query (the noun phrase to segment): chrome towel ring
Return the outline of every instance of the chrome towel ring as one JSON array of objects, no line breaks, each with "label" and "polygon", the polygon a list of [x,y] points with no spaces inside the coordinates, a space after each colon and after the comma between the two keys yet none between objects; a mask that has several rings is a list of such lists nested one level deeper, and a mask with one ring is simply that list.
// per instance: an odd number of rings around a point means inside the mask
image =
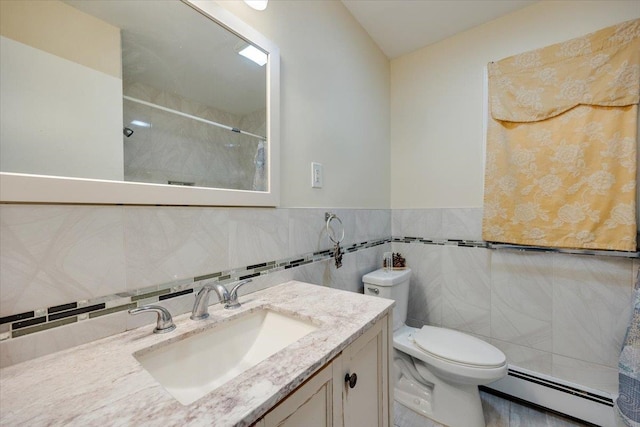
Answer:
[{"label": "chrome towel ring", "polygon": [[[336,215],[332,213],[327,212],[325,213],[326,227],[326,231],[329,238],[334,244],[339,245],[344,238],[345,234],[344,226],[340,218]],[[331,221],[336,220],[340,225],[342,229],[341,233],[339,238],[336,238],[338,234],[334,232],[331,227]]]}]

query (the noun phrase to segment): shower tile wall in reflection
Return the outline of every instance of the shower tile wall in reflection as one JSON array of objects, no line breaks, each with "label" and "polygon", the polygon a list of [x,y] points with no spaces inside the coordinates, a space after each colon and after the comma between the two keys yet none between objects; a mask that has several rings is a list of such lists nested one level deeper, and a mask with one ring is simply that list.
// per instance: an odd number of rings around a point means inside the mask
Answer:
[{"label": "shower tile wall in reflection", "polygon": [[[166,184],[172,182],[207,187],[253,190],[256,168],[256,155],[258,147],[258,139],[124,99],[124,125],[134,131],[130,137],[123,137],[125,180],[131,181]],[[266,109],[244,115],[234,114],[197,103],[138,83],[125,85],[125,95],[148,102],[259,135],[266,136]],[[261,191],[265,188],[254,188]]]}]

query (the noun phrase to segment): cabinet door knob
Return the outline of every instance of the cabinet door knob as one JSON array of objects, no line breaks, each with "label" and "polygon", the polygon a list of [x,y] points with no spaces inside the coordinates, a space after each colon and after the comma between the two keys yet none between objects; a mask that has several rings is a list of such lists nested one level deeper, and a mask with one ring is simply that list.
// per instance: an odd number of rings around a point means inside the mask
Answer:
[{"label": "cabinet door knob", "polygon": [[349,373],[348,372],[345,376],[345,381],[349,386],[349,387],[353,389],[356,385],[357,381],[357,377],[356,373],[349,375]]}]

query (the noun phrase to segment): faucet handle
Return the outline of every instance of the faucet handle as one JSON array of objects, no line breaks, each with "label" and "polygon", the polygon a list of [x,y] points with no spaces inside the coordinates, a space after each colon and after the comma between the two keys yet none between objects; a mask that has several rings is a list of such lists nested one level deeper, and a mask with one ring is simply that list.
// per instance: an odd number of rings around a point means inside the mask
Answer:
[{"label": "faucet handle", "polygon": [[146,305],[141,307],[129,310],[128,313],[132,315],[136,315],[142,313],[149,312],[153,312],[157,313],[157,323],[155,328],[153,332],[158,334],[161,333],[165,333],[173,331],[176,327],[172,319],[170,312],[165,308],[161,306],[155,305]]},{"label": "faucet handle", "polygon": [[229,295],[229,299],[226,303],[224,307],[227,309],[231,309],[240,307],[241,305],[238,300],[237,292],[240,287],[250,282],[253,282],[251,278],[237,282],[232,289]]}]

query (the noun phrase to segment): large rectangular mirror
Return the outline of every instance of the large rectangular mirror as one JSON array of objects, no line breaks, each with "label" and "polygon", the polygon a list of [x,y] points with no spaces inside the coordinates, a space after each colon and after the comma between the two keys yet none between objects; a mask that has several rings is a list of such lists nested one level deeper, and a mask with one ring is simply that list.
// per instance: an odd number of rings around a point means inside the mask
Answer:
[{"label": "large rectangular mirror", "polygon": [[118,203],[184,205],[233,205],[278,206],[279,61],[278,48],[234,16],[211,1],[85,0],[3,0],[0,4],[0,201],[7,202]]}]

